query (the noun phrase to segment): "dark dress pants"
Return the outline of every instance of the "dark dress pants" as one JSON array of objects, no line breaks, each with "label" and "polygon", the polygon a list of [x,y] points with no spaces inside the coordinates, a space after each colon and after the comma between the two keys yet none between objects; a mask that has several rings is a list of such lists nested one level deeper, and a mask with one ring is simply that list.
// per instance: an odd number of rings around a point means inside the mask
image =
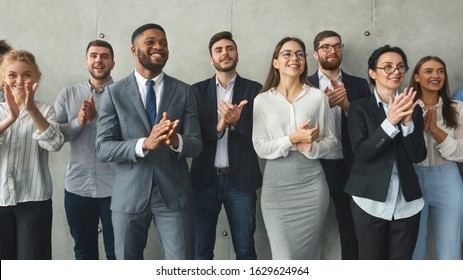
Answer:
[{"label": "dark dress pants", "polygon": [[344,187],[347,181],[349,173],[343,159],[332,160],[320,159],[324,171],[330,191],[330,195],[333,201],[335,209],[336,217],[338,224],[338,228],[340,236],[341,252],[341,258],[344,260],[354,260],[358,259],[358,245],[354,227],[354,223],[352,217],[350,203],[350,196],[344,192]]},{"label": "dark dress pants", "polygon": [[420,212],[408,218],[394,220],[390,221],[375,217],[362,210],[351,198],[352,213],[355,224],[356,233],[359,241],[359,259],[364,260],[411,260],[417,240],[420,220]]}]

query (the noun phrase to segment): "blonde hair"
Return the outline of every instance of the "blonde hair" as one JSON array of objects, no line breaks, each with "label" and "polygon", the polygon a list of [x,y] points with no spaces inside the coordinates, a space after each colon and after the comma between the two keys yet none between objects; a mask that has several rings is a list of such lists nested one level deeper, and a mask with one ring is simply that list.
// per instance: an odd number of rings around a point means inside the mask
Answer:
[{"label": "blonde hair", "polygon": [[24,50],[9,50],[3,57],[2,62],[0,66],[0,88],[2,88],[5,77],[6,71],[7,66],[13,63],[18,61],[23,62],[31,66],[33,71],[33,78],[35,82],[39,82],[41,77],[41,73],[35,59],[34,55],[28,51]]}]

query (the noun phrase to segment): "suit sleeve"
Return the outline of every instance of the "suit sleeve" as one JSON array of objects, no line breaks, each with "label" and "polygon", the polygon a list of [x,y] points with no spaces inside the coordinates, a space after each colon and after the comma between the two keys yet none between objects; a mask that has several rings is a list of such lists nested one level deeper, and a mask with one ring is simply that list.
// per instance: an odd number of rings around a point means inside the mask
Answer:
[{"label": "suit sleeve", "polygon": [[382,128],[380,122],[373,128],[372,118],[374,118],[373,111],[375,108],[367,107],[365,103],[354,101],[351,105],[348,117],[348,131],[354,156],[361,161],[366,163],[374,160],[378,154],[382,152],[392,141],[392,140]]},{"label": "suit sleeve", "polygon": [[183,149],[181,153],[179,153],[178,158],[185,157],[196,157],[201,153],[202,147],[201,133],[199,120],[198,109],[196,98],[191,89],[188,85],[188,88],[186,104],[182,122],[183,122],[181,134],[183,141]]},{"label": "suit sleeve", "polygon": [[118,113],[115,106],[110,86],[107,93],[101,95],[97,123],[96,146],[96,154],[98,159],[103,162],[136,162],[137,160],[135,152],[135,147],[138,139],[131,139],[123,141],[121,134],[121,129],[119,121]]},{"label": "suit sleeve", "polygon": [[423,134],[423,115],[422,110],[420,106],[416,106],[413,113],[412,120],[413,118],[414,129],[412,133],[404,137],[404,142],[409,159],[414,163],[418,163],[426,159],[427,155],[427,151],[425,142]]}]

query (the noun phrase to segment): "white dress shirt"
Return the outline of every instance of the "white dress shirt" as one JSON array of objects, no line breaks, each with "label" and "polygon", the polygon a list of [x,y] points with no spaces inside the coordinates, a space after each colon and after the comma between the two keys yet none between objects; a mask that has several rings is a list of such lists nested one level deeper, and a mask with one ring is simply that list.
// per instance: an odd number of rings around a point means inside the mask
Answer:
[{"label": "white dress shirt", "polygon": [[310,126],[312,129],[317,122],[320,130],[318,141],[313,142],[312,149],[309,153],[303,153],[308,158],[313,159],[317,159],[328,153],[336,143],[334,131],[334,124],[326,94],[315,88],[305,85],[303,89],[292,103],[288,102],[286,98],[274,88],[258,95],[254,100],[253,123],[253,132],[252,139],[255,150],[259,157],[266,159],[274,159],[287,156],[289,152],[297,150],[296,146],[291,143],[289,136],[296,131],[298,127],[306,121],[310,119]]},{"label": "white dress shirt", "polygon": [[[228,136],[229,128],[226,128],[223,135],[217,142],[217,147],[215,157],[215,161],[214,166],[221,168],[225,167],[229,167],[228,146]],[[218,106],[222,100],[225,101],[232,102],[234,86],[237,75],[235,75],[232,80],[229,81],[227,88],[223,88],[218,80],[216,75],[216,82],[217,102]],[[220,116],[218,116],[218,120],[220,120]]]},{"label": "white dress shirt", "polygon": [[[335,106],[330,109],[334,121],[335,129],[335,134],[337,143],[329,153],[322,157],[324,159],[343,159],[342,140],[342,114],[344,114],[343,109],[339,106]],[[318,71],[319,83],[319,87],[322,92],[328,87],[331,90],[333,90],[333,87],[329,78],[319,69]],[[336,79],[337,83],[340,84],[342,83],[342,73],[340,70],[339,74]]]}]

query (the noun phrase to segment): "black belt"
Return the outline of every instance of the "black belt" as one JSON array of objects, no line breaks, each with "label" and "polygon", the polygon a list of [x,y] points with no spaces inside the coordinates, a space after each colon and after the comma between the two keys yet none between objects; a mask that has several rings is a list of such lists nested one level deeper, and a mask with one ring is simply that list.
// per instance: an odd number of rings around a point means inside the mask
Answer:
[{"label": "black belt", "polygon": [[220,168],[214,167],[214,173],[220,176],[228,176],[230,174],[230,170],[229,167]]}]

